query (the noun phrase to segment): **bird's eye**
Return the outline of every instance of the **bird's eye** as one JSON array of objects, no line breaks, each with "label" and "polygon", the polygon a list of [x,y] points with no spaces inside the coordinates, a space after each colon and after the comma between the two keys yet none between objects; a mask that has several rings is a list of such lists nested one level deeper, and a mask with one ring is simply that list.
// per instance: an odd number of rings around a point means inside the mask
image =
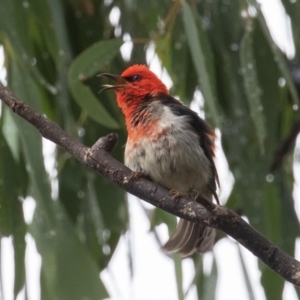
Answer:
[{"label": "bird's eye", "polygon": [[132,76],[131,80],[134,81],[140,81],[141,80],[141,76],[139,75],[136,75]]},{"label": "bird's eye", "polygon": [[126,81],[131,82],[136,82],[141,80],[142,78],[141,76],[136,74],[136,75],[129,76],[123,77]]}]

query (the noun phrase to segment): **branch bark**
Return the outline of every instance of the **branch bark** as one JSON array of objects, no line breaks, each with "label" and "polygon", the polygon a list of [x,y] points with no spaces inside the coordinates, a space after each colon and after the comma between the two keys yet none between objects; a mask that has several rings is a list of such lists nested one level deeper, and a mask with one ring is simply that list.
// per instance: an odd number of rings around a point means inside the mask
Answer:
[{"label": "branch bark", "polygon": [[197,223],[212,227],[222,231],[236,240],[250,251],[272,269],[286,280],[300,287],[300,263],[292,257],[282,251],[247,223],[239,216],[228,208],[210,203],[209,206],[203,198],[201,204],[181,198],[176,201],[168,194],[168,191],[159,185],[144,178],[140,178],[136,180],[131,180],[131,171],[121,163],[113,158],[110,154],[117,142],[117,135],[113,133],[101,138],[90,148],[87,147],[76,141],[56,124],[38,113],[16,97],[5,87],[0,82],[0,99],[17,114],[33,125],[40,133],[44,137],[55,143],[73,156],[79,161],[92,169],[97,173],[107,178],[121,188],[145,201],[170,213],[184,219]]}]

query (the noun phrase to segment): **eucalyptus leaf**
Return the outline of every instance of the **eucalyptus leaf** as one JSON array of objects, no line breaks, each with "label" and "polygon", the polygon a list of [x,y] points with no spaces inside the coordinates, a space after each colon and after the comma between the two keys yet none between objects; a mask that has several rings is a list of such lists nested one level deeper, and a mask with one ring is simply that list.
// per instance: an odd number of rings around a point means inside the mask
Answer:
[{"label": "eucalyptus leaf", "polygon": [[245,33],[243,38],[241,42],[240,52],[241,58],[241,64],[244,81],[245,91],[248,101],[250,109],[250,113],[255,126],[260,146],[260,150],[263,155],[265,150],[264,145],[264,141],[266,137],[266,132],[265,121],[263,111],[263,107],[261,99],[261,92],[260,84],[258,81],[257,71],[257,67],[253,51],[253,40],[252,31],[250,30]]},{"label": "eucalyptus leaf", "polygon": [[217,104],[213,81],[213,75],[209,72],[209,68],[207,60],[210,54],[206,51],[207,49],[207,44],[205,47],[204,43],[209,41],[206,39],[205,32],[201,30],[201,26],[197,26],[197,22],[194,14],[191,8],[187,2],[183,0],[182,7],[182,12],[184,27],[195,68],[202,91],[210,113],[215,124],[219,127],[219,117],[217,108]]},{"label": "eucalyptus leaf", "polygon": [[184,300],[183,283],[183,274],[182,265],[182,261],[181,257],[177,254],[173,254],[172,256],[174,265],[175,267],[175,271],[177,287],[178,299],[180,300]]},{"label": "eucalyptus leaf", "polygon": [[274,56],[274,60],[276,61],[279,68],[281,72],[287,83],[289,90],[291,94],[293,103],[299,106],[299,96],[295,87],[295,85],[291,77],[291,75],[287,67],[286,60],[284,57],[283,53],[281,52],[279,48],[274,41],[267,26],[265,19],[262,13],[260,4],[257,1],[253,0],[248,0],[251,5],[257,10],[258,18],[261,27],[264,34],[266,38],[269,43],[271,49]]},{"label": "eucalyptus leaf", "polygon": [[73,96],[82,109],[86,110],[89,116],[94,120],[104,126],[115,129],[120,127],[118,124],[105,109],[101,103],[94,95],[89,88],[89,87],[84,84],[84,80],[91,76],[94,76],[118,54],[122,41],[118,40],[109,40],[107,41],[101,41],[95,44],[86,50],[75,59],[72,63],[69,70],[68,75],[69,86]]},{"label": "eucalyptus leaf", "polygon": [[0,154],[1,152],[0,161],[0,230],[1,236],[11,236],[12,238],[14,249],[14,300],[25,285],[25,241],[26,225],[24,221],[22,206],[22,203],[19,198],[22,191],[21,185],[22,185],[18,171],[22,166],[18,164],[18,163],[13,156],[8,145],[5,140],[0,129]]}]

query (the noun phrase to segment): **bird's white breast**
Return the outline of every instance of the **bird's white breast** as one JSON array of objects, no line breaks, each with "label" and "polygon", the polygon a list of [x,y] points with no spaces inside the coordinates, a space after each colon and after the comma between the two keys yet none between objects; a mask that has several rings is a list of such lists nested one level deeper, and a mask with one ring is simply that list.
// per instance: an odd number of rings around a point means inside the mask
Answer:
[{"label": "bird's white breast", "polygon": [[206,186],[212,175],[211,172],[210,164],[201,147],[199,141],[199,137],[193,130],[189,122],[188,116],[178,116],[173,113],[169,107],[156,102],[152,104],[152,118],[157,121],[155,126],[147,136],[143,135],[133,139],[129,137],[126,145],[125,154],[125,163],[131,170],[144,173],[148,175],[155,181],[169,189],[177,190],[182,193],[186,193],[192,189],[202,192],[206,192]]}]

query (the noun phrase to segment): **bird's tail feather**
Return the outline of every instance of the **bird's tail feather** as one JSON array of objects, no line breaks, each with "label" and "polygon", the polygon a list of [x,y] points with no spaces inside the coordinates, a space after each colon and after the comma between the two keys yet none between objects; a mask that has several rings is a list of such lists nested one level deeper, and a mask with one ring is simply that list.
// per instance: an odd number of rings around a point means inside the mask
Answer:
[{"label": "bird's tail feather", "polygon": [[184,257],[191,255],[196,251],[203,253],[211,250],[213,246],[215,237],[215,230],[212,228],[197,224],[181,219],[180,220],[177,227],[174,233],[170,238],[163,248],[164,251],[169,252],[176,252],[180,253]]}]

